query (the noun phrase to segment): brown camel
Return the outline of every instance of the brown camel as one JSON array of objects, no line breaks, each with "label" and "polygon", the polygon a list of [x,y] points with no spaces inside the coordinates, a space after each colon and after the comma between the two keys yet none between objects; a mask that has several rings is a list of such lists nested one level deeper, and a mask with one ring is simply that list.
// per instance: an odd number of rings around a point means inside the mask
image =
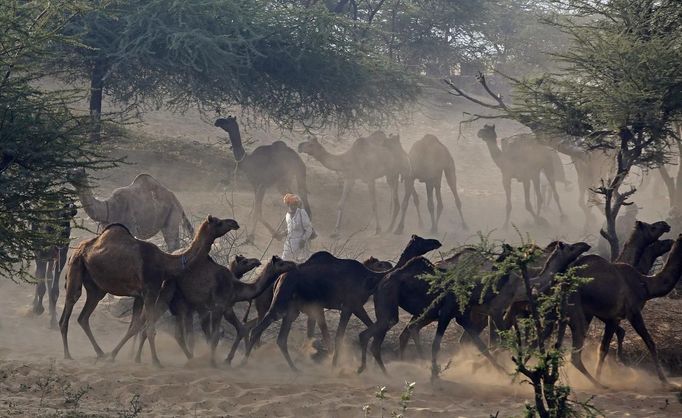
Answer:
[{"label": "brown camel", "polygon": [[[248,330],[236,316],[233,309],[235,303],[250,300],[259,296],[265,289],[269,288],[279,275],[295,268],[295,263],[273,256],[253,282],[247,283],[238,280],[230,270],[208,258],[210,262],[198,264],[187,272],[177,279],[176,291],[170,304],[172,313],[177,316],[176,325],[176,340],[190,360],[191,354],[186,348],[186,338],[191,328],[193,311],[197,311],[201,320],[202,328],[209,342],[211,351],[211,364],[215,366],[215,353],[220,335],[219,326],[223,317],[236,328],[237,335],[225,362],[230,364],[242,339],[248,335]],[[138,361],[142,345],[141,343],[138,352]]]},{"label": "brown camel", "polygon": [[[260,261],[255,258],[248,258],[241,255],[236,255],[229,264],[229,270],[237,280],[241,280],[244,275],[261,265]],[[187,347],[190,353],[193,353],[194,344],[193,321],[194,309],[185,302],[182,307],[188,308],[184,314],[186,320],[184,328],[176,327],[176,340],[180,341],[179,331],[184,331],[184,339],[187,343]],[[201,319],[204,319],[201,324],[206,337],[210,342],[210,329],[209,324],[210,315],[206,315]],[[175,298],[183,298],[177,291],[174,295],[174,299],[171,303],[171,312],[178,316],[177,311],[177,305],[186,301],[175,302]],[[210,286],[213,282],[207,284],[208,279],[201,277],[194,282],[194,286]],[[207,267],[200,270],[210,270]],[[216,263],[211,260],[212,265]],[[215,267],[216,271],[221,269]],[[179,325],[181,322],[177,322]]]},{"label": "brown camel", "polygon": [[71,228],[71,219],[77,214],[77,207],[72,203],[68,203],[57,213],[58,226],[61,229],[56,232],[52,226],[41,226],[35,225],[34,229],[50,234],[58,234],[60,244],[51,246],[51,247],[35,251],[36,270],[35,275],[37,281],[36,286],[32,310],[35,315],[40,315],[44,312],[43,299],[47,289],[48,289],[50,321],[50,328],[54,329],[57,325],[56,312],[56,304],[59,294],[59,283],[61,272],[66,263],[70,240]]},{"label": "brown camel", "polygon": [[69,261],[69,268],[66,280],[66,300],[60,322],[65,358],[70,359],[67,337],[69,320],[74,306],[85,286],[87,298],[78,320],[93,346],[98,357],[102,357],[104,353],[97,343],[90,329],[89,318],[101,299],[108,293],[118,296],[134,296],[133,318],[127,333],[110,354],[113,360],[128,339],[137,334],[144,324],[149,341],[154,365],[160,365],[155,346],[155,322],[172,295],[175,285],[174,280],[186,273],[197,264],[205,263],[209,260],[208,255],[214,240],[239,227],[238,223],[231,219],[220,220],[209,215],[201,225],[191,244],[186,250],[172,254],[163,252],[154,244],[134,238],[124,225],[111,223],[99,236],[81,242],[75,250]]},{"label": "brown camel", "polygon": [[[377,285],[386,272],[374,272],[356,260],[340,259],[327,252],[317,252],[294,270],[281,276],[275,284],[274,294],[271,306],[263,319],[253,330],[247,349],[247,358],[255,343],[271,323],[283,317],[277,341],[280,349],[291,368],[296,370],[287,350],[288,335],[292,324],[302,310],[311,317],[317,320],[323,330],[323,339],[329,348],[329,337],[324,319],[324,309],[333,309],[341,311],[340,321],[335,338],[335,346],[332,364],[336,365],[345,330],[351,315],[358,317],[366,326],[370,326],[372,322],[363,306],[375,290]],[[441,247],[439,240],[420,238],[413,235],[397,265],[401,266],[410,259]]]},{"label": "brown camel", "polygon": [[243,146],[239,126],[234,115],[226,118],[220,118],[216,120],[214,125],[226,131],[228,135],[239,170],[245,174],[255,193],[254,212],[248,238],[253,239],[257,223],[261,222],[273,235],[277,233],[274,228],[262,218],[262,206],[264,197],[268,188],[276,186],[281,193],[292,192],[294,183],[307,213],[312,216],[307,196],[306,167],[300,156],[282,141],[276,141],[271,144],[259,146],[248,155]]},{"label": "brown camel", "polygon": [[[563,213],[556,188],[556,181],[552,159],[552,155],[555,151],[538,143],[533,136],[525,135],[519,135],[503,140],[501,150],[497,144],[497,135],[495,131],[495,125],[485,125],[477,134],[487,145],[492,158],[501,171],[503,184],[506,196],[506,212],[504,226],[508,226],[511,209],[511,180],[516,179],[523,184],[526,210],[532,215],[536,222],[543,222],[540,213],[542,198],[540,183],[540,173],[544,174],[548,181],[553,195],[562,217]],[[530,188],[532,182],[537,200],[536,210],[530,200]]]},{"label": "brown camel", "polygon": [[657,259],[670,251],[675,241],[671,239],[666,239],[664,240],[658,240],[646,247],[636,267],[639,272],[643,274],[648,275],[656,262]]},{"label": "brown camel", "polygon": [[[434,321],[439,321],[432,347],[432,371],[436,376],[438,369],[437,358],[443,334],[453,318],[463,327],[468,337],[476,346],[495,366],[500,368],[487,350],[479,335],[488,322],[479,320],[487,314],[498,322],[502,317],[504,312],[514,300],[520,291],[520,280],[514,276],[503,277],[498,284],[498,293],[491,289],[486,289],[486,294],[482,296],[483,286],[479,284],[473,289],[468,306],[461,310],[456,295],[449,293],[437,295],[430,292],[430,284],[420,276],[435,273],[437,267],[422,257],[415,257],[403,267],[395,270],[384,277],[379,284],[374,295],[376,322],[360,333],[360,343],[362,350],[362,363],[357,373],[361,373],[366,367],[366,351],[369,340],[373,338],[371,350],[374,357],[381,369],[386,372],[381,356],[381,345],[389,328],[398,323],[399,307],[413,315],[413,320],[408,324],[407,331],[401,334],[401,347],[405,345],[409,334]],[[558,242],[540,274],[541,277],[550,277],[566,269],[570,263],[591,247],[584,242],[570,245]],[[466,261],[487,270],[491,267],[490,262],[483,259],[478,253],[470,253],[474,258],[464,257]]]},{"label": "brown camel", "polygon": [[189,236],[194,234],[193,228],[175,194],[149,174],[139,174],[130,185],[115,189],[109,198],[100,200],[93,195],[84,169],[73,170],[70,181],[76,189],[84,210],[92,220],[104,226],[115,223],[122,224],[138,239],[146,240],[161,232],[169,252],[174,251],[180,247],[180,224],[182,223]]},{"label": "brown camel", "polygon": [[308,154],[316,159],[325,167],[340,174],[344,181],[343,191],[337,207],[337,217],[334,233],[335,237],[339,232],[346,202],[356,180],[360,180],[368,185],[370,200],[376,224],[376,232],[380,233],[381,229],[377,207],[375,180],[386,176],[392,194],[393,210],[392,219],[396,218],[398,210],[398,187],[399,175],[407,170],[404,159],[398,153],[395,146],[395,139],[389,140],[381,130],[373,133],[370,137],[357,139],[349,150],[341,154],[332,154],[325,149],[315,137],[298,145],[298,152]]},{"label": "brown camel", "polygon": [[662,271],[651,276],[640,273],[637,269],[626,263],[612,263],[597,255],[582,256],[573,263],[578,266],[585,266],[579,271],[581,276],[591,278],[589,282],[582,286],[570,299],[568,314],[573,346],[571,363],[595,385],[602,386],[585,368],[582,362],[581,351],[592,319],[596,317],[605,323],[605,330],[599,350],[599,358],[597,368],[598,379],[613,335],[618,331],[620,320],[627,319],[645,343],[654,361],[659,379],[666,384],[667,380],[660,366],[654,341],[648,332],[642,314],[642,310],[647,300],[667,295],[674,287],[682,274],[682,234],[674,243]]},{"label": "brown camel", "polygon": [[[406,213],[410,198],[412,195],[417,210],[420,226],[422,222],[419,213],[419,202],[413,181],[417,180],[425,184],[427,195],[427,205],[431,218],[431,233],[437,233],[439,220],[443,210],[443,204],[441,192],[441,184],[443,174],[454,197],[456,206],[460,215],[462,226],[466,228],[461,206],[461,202],[457,190],[455,167],[454,161],[449,151],[439,140],[436,136],[428,134],[413,144],[409,152],[409,161],[411,169],[411,175],[405,179],[405,192],[401,206],[401,217],[395,232],[399,234],[403,232]],[[435,214],[433,198],[435,192],[437,206]]]}]

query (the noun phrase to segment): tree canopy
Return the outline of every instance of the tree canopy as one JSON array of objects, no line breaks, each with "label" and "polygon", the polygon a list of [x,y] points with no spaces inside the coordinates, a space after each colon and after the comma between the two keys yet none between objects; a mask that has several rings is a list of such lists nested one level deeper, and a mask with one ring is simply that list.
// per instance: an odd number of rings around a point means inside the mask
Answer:
[{"label": "tree canopy", "polygon": [[[141,4],[135,1],[118,0],[109,2],[74,21],[68,28],[69,35],[79,35],[83,45],[63,48],[66,56],[58,62],[73,78],[88,77],[95,97],[100,89],[117,101],[180,108],[195,105],[202,109],[217,110],[236,105],[258,113],[288,127],[296,123],[320,126],[335,124],[343,126],[384,119],[413,99],[418,91],[416,80],[400,66],[390,61],[370,43],[361,42],[356,36],[352,22],[322,6],[304,7],[264,0],[153,0]],[[101,104],[91,103],[91,111],[101,112]]]}]

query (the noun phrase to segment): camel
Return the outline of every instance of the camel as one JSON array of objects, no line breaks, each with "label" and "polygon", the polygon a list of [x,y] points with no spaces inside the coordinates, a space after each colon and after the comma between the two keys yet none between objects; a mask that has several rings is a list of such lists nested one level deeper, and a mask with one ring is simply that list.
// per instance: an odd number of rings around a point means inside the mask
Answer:
[{"label": "camel", "polygon": [[[233,359],[239,344],[248,334],[248,328],[243,325],[236,316],[233,309],[235,303],[250,300],[259,296],[265,289],[269,288],[279,275],[295,268],[296,263],[283,260],[277,256],[273,256],[252,283],[246,283],[238,280],[230,270],[210,259],[207,263],[200,263],[178,278],[176,291],[170,304],[172,313],[176,316],[176,339],[189,360],[192,356],[187,348],[186,339],[191,328],[193,311],[198,311],[201,321],[203,330],[210,344],[210,359],[211,365],[215,366],[215,353],[219,338],[219,326],[223,317],[236,328],[237,336],[225,361],[228,365]],[[144,341],[144,337],[139,347],[137,362]],[[242,262],[244,266],[253,264],[244,260]]]},{"label": "camel", "polygon": [[264,197],[268,188],[276,186],[282,194],[291,192],[294,183],[307,213],[312,216],[307,196],[306,167],[300,156],[282,141],[276,141],[271,144],[259,146],[248,155],[243,146],[239,126],[234,116],[229,116],[225,118],[218,118],[213,125],[225,130],[228,134],[238,169],[245,174],[254,191],[254,211],[249,230],[248,239],[253,240],[257,223],[261,221],[271,234],[276,235],[276,230],[262,218],[262,206]]},{"label": "camel", "polygon": [[66,301],[59,323],[61,331],[65,358],[71,359],[67,340],[69,320],[75,304],[81,296],[82,288],[85,287],[87,298],[78,320],[89,339],[98,357],[103,357],[104,353],[97,343],[90,329],[89,318],[101,299],[108,293],[118,296],[130,296],[135,298],[133,309],[133,319],[126,334],[110,354],[113,360],[124,344],[145,325],[154,364],[160,366],[155,344],[155,322],[163,311],[157,304],[163,305],[170,300],[175,286],[174,281],[196,265],[207,262],[209,252],[214,241],[228,232],[239,228],[238,223],[231,219],[219,219],[209,215],[201,225],[189,247],[183,251],[172,254],[164,252],[152,243],[136,239],[126,227],[120,224],[109,224],[99,236],[80,242],[69,261],[69,268],[66,280]]},{"label": "camel", "polygon": [[[492,158],[502,173],[502,181],[506,196],[506,212],[504,226],[508,227],[512,207],[511,200],[511,179],[516,179],[523,184],[526,210],[532,215],[536,222],[542,222],[540,215],[540,209],[542,201],[542,196],[540,184],[540,173],[544,174],[548,181],[553,195],[562,217],[564,216],[556,186],[556,181],[552,159],[552,155],[555,151],[545,146],[538,144],[534,137],[526,135],[519,135],[503,140],[501,150],[497,144],[497,135],[495,131],[495,125],[485,125],[478,133],[478,137],[482,139],[487,145]],[[532,182],[537,200],[536,210],[530,200],[530,186]]]},{"label": "camel", "polygon": [[58,225],[61,230],[56,232],[52,227],[39,226],[35,226],[34,229],[39,229],[51,234],[58,233],[59,235],[60,245],[54,245],[48,248],[37,250],[35,252],[36,271],[35,274],[37,281],[32,310],[35,315],[40,315],[44,312],[43,299],[47,289],[48,289],[50,321],[50,328],[55,329],[57,325],[56,312],[56,304],[59,294],[59,283],[61,272],[66,263],[70,240],[71,228],[71,219],[77,214],[77,207],[72,203],[68,203],[56,214],[59,220]]},{"label": "camel", "polygon": [[[287,342],[291,325],[302,311],[319,322],[325,343],[329,347],[329,339],[323,309],[333,309],[342,311],[335,338],[335,346],[332,365],[336,365],[345,330],[351,315],[358,317],[366,326],[370,326],[372,322],[363,306],[375,290],[377,285],[386,272],[374,272],[355,260],[337,258],[325,251],[315,253],[305,262],[299,265],[297,269],[282,275],[275,284],[272,303],[263,320],[254,328],[247,347],[247,357],[263,332],[276,320],[283,318],[277,342],[284,357],[292,370],[297,370],[288,353]],[[403,265],[410,259],[441,247],[439,240],[419,238],[414,235],[403,252],[396,268]]]},{"label": "camel", "polygon": [[[186,345],[191,354],[194,346],[193,329],[193,317],[194,311],[182,298],[177,291],[172,302],[171,300],[171,312],[178,316],[177,311],[177,305],[181,304],[188,309],[184,313],[186,320],[184,328],[176,327],[176,340],[180,341],[179,336],[179,332],[184,332],[184,338],[187,344]],[[237,255],[230,261],[229,268],[230,271],[236,279],[241,280],[244,275],[261,265],[260,259],[252,258],[248,258],[241,255]],[[201,324],[206,337],[210,342],[210,324],[208,320],[211,315],[205,315]],[[194,283],[195,286],[207,286],[213,283],[205,284],[207,280],[203,277],[199,277]],[[175,301],[176,297],[181,299],[179,303]],[[217,264],[212,259],[210,264]],[[220,270],[218,267],[213,270]],[[175,322],[179,324],[182,322]],[[207,270],[206,268],[201,270]]]},{"label": "camel", "polygon": [[[666,384],[667,380],[660,366],[654,341],[648,332],[642,314],[642,310],[647,300],[667,295],[675,286],[682,275],[682,234],[674,243],[663,268],[659,273],[649,276],[641,273],[632,265],[620,262],[610,262],[595,254],[580,257],[573,264],[577,266],[584,266],[578,274],[592,279],[581,287],[569,300],[568,318],[572,336],[572,350],[571,363],[596,386],[602,386],[598,381],[613,334],[619,332],[619,321],[626,318],[645,343],[653,359],[659,379]],[[582,362],[581,352],[591,321],[596,317],[605,323],[605,330],[599,349],[599,357],[597,367],[597,380],[586,370]],[[542,292],[549,286],[544,286]]]},{"label": "camel", "polygon": [[[360,333],[360,343],[362,351],[362,363],[357,373],[362,373],[366,367],[366,353],[369,340],[373,339],[371,350],[374,357],[381,370],[387,373],[381,357],[381,345],[389,329],[398,322],[399,307],[412,314],[413,319],[400,337],[401,353],[409,334],[434,321],[439,321],[432,347],[432,373],[436,376],[438,370],[437,357],[444,332],[453,318],[462,326],[469,339],[496,367],[501,368],[488,352],[479,335],[488,322],[480,320],[487,314],[499,323],[503,313],[520,292],[521,284],[517,277],[511,276],[503,277],[498,284],[498,293],[489,288],[482,296],[483,286],[479,285],[474,288],[470,296],[468,306],[461,310],[456,295],[449,293],[437,295],[430,292],[430,284],[419,276],[427,274],[435,274],[437,267],[422,257],[415,257],[404,266],[386,275],[379,284],[374,296],[376,322]],[[558,242],[540,274],[541,277],[550,277],[566,269],[570,263],[591,247],[587,243],[566,244]],[[467,260],[472,266],[479,266],[485,271],[491,268],[490,262],[481,258],[480,254],[468,252],[474,257]]]},{"label": "camel", "polygon": [[175,194],[149,174],[139,174],[130,185],[115,189],[109,197],[103,200],[97,198],[92,194],[92,189],[88,184],[87,174],[82,168],[72,171],[70,180],[76,189],[84,210],[91,219],[103,226],[115,223],[122,224],[138,239],[146,240],[161,232],[169,252],[174,251],[180,247],[180,223],[189,235],[194,235],[194,230]]},{"label": "camel", "polygon": [[241,255],[236,255],[230,263],[229,265],[229,269],[232,273],[236,279],[241,280],[245,274],[256,268],[260,266],[261,264],[260,260],[256,258],[248,258]]},{"label": "camel", "polygon": [[347,151],[341,154],[333,154],[327,151],[317,139],[312,138],[298,145],[298,152],[308,154],[316,159],[325,167],[340,174],[344,181],[342,194],[337,207],[337,217],[335,225],[334,236],[338,236],[346,202],[356,180],[359,180],[367,184],[374,217],[376,224],[376,233],[381,233],[381,227],[377,208],[376,193],[376,180],[385,176],[391,190],[393,206],[392,220],[397,217],[399,200],[398,195],[399,174],[408,174],[405,160],[398,151],[396,147],[401,147],[399,143],[395,144],[396,139],[389,140],[382,131],[378,131],[366,138],[358,138]]},{"label": "camel", "polygon": [[[405,191],[402,202],[400,220],[395,230],[398,234],[403,232],[406,213],[411,195],[417,208],[420,227],[422,223],[419,208],[419,202],[413,181],[417,180],[425,184],[427,195],[427,205],[431,219],[431,233],[437,233],[439,220],[443,210],[443,203],[441,193],[441,184],[443,174],[454,197],[456,206],[459,212],[462,226],[466,228],[461,206],[461,202],[457,191],[457,187],[454,161],[449,151],[436,136],[428,134],[413,144],[409,152],[409,161],[411,169],[411,175],[405,179]],[[436,211],[434,214],[434,204],[433,200],[434,190],[437,204]]]},{"label": "camel", "polygon": [[639,261],[636,266],[636,269],[643,274],[648,275],[653,267],[657,259],[670,251],[675,241],[671,239],[666,239],[664,240],[658,240],[646,247]]}]

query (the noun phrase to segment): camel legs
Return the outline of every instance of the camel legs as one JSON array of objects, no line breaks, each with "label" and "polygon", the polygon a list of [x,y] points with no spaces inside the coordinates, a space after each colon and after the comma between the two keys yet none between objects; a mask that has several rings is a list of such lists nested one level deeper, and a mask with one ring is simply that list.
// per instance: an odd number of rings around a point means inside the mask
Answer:
[{"label": "camel legs", "polygon": [[164,226],[161,231],[169,253],[176,250],[181,247],[180,238],[180,224],[181,218],[174,219],[174,215],[171,215]]},{"label": "camel legs", "polygon": [[247,338],[248,334],[248,329],[244,325],[236,316],[236,315],[231,307],[224,312],[224,317],[228,322],[234,326],[237,332],[237,335],[228,355],[225,360],[225,363],[230,364],[234,357],[239,344],[241,340]]},{"label": "camel legs", "polygon": [[605,322],[605,329],[600,346],[598,352],[598,362],[596,372],[596,379],[599,380],[601,375],[602,370],[604,361],[608,353],[609,349],[610,343],[618,325],[617,321],[613,320]]},{"label": "camel legs", "polygon": [[651,355],[654,362],[659,379],[664,383],[668,382],[664,374],[660,365],[654,340],[650,335],[647,329],[643,318],[640,311],[628,318],[630,323],[645,343]]},{"label": "camel legs", "polygon": [[560,202],[560,198],[556,188],[556,183],[553,178],[552,180],[548,179],[550,188],[555,201],[556,201],[557,206],[561,217],[565,216]]},{"label": "camel legs", "polygon": [[332,360],[332,365],[334,368],[337,364],[338,358],[345,333],[346,328],[352,313],[350,310],[343,309],[340,314],[340,318],[335,339],[334,354]]},{"label": "camel legs", "polygon": [[84,281],[84,286],[86,290],[86,302],[78,318],[78,322],[86,334],[92,345],[96,353],[98,358],[104,357],[104,353],[96,341],[90,328],[89,319],[101,299],[107,294],[92,283],[88,281]]},{"label": "camel legs", "polygon": [[400,211],[401,205],[399,197],[399,178],[398,174],[393,176],[388,176],[387,179],[391,192],[391,221],[389,226],[387,230],[392,232],[395,222]]},{"label": "camel legs", "polygon": [[[418,196],[414,187],[414,178],[411,177],[403,179],[405,183],[404,188],[404,194],[402,202],[400,208],[400,219],[394,231],[395,234],[401,234],[404,229],[404,225],[406,214],[407,209],[409,205],[409,200],[411,196],[414,196],[414,202],[419,214]],[[419,216],[419,221],[421,225],[421,216]]]},{"label": "camel legs", "polygon": [[282,322],[279,334],[278,333],[277,343],[290,368],[294,371],[298,371],[293,362],[289,354],[288,349],[288,336],[291,330],[291,326],[294,321],[299,315],[299,311],[294,308],[290,308],[285,315]]},{"label": "camel legs", "polygon": [[64,354],[64,358],[69,360],[72,359],[68,346],[68,331],[69,321],[75,304],[80,298],[82,291],[82,278],[85,273],[82,261],[78,258],[74,258],[71,263],[68,274],[66,286],[65,304],[59,322],[60,329],[62,337]]},{"label": "camel legs", "polygon": [[67,260],[68,246],[58,248],[58,255],[54,263],[53,269],[49,269],[52,271],[52,276],[50,284],[49,297],[50,329],[57,329],[56,305],[59,295],[59,287],[61,273],[65,265]]},{"label": "camel legs", "polygon": [[372,180],[367,183],[368,185],[368,189],[371,203],[376,225],[375,234],[381,234],[381,226],[378,211],[376,195],[376,184],[374,180]]},{"label": "camel legs", "polygon": [[404,328],[399,337],[399,358],[402,360],[404,356],[404,351],[411,336],[415,344],[418,355],[420,358],[424,358],[424,355],[420,339],[420,330],[425,326],[431,323],[433,319],[424,315],[413,315],[408,325]]},{"label": "camel legs", "polygon": [[338,236],[343,215],[343,210],[345,206],[346,201],[354,185],[354,179],[345,179],[344,181],[342,195],[337,205],[337,218],[333,235]]},{"label": "camel legs", "polygon": [[[533,186],[536,197],[536,214],[539,218],[541,210],[543,201],[543,194],[542,192],[540,178],[538,174],[537,178],[532,179],[531,182]],[[524,187],[525,189],[525,184]]]},{"label": "camel legs", "polygon": [[314,336],[314,328],[316,323],[318,324],[322,337],[323,342],[327,349],[331,349],[331,340],[327,323],[325,318],[324,311],[322,307],[317,306],[313,308],[309,308],[305,311],[308,317],[307,326],[307,335],[308,339],[312,339]]},{"label": "camel legs", "polygon": [[43,302],[43,298],[45,294],[46,290],[46,280],[47,260],[36,260],[36,270],[34,275],[37,279],[32,311],[36,315],[41,315],[44,311]]},{"label": "camel legs", "polygon": [[434,202],[434,189],[435,187],[433,183],[429,181],[430,182],[426,182],[427,202],[427,207],[430,215],[431,221],[431,228],[430,233],[437,233],[437,227]]},{"label": "camel legs", "polygon": [[534,220],[538,221],[537,220],[538,216],[535,212],[532,206],[532,204],[530,200],[530,180],[525,180],[521,183],[523,184],[524,193],[525,207],[528,212],[533,216]]},{"label": "camel legs", "polygon": [[[443,203],[441,189],[441,179],[439,178],[437,182],[434,186],[435,195],[436,199],[436,222],[432,229],[437,234],[439,221],[443,211],[444,206]],[[460,206],[460,217],[461,215],[461,204]],[[461,223],[464,223],[463,218]]]},{"label": "camel legs", "polygon": [[511,197],[511,177],[503,177],[503,187],[505,192],[506,202],[505,210],[506,210],[504,225],[505,230],[508,226],[512,208]]},{"label": "camel legs", "polygon": [[[593,384],[598,387],[603,387],[586,369],[582,361],[581,355],[589,325],[591,318],[586,318],[581,310],[571,313],[569,325],[571,330],[572,342],[571,363]],[[575,306],[578,306],[578,301]]]}]

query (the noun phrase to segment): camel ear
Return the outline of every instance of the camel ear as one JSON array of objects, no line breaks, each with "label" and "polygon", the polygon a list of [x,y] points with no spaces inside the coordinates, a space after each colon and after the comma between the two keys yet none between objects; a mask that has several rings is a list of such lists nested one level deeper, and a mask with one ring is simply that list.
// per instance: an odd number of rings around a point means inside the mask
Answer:
[{"label": "camel ear", "polygon": [[279,261],[279,257],[277,255],[273,255],[270,262],[275,263]]},{"label": "camel ear", "polygon": [[643,227],[643,222],[642,222],[638,220],[636,220],[635,225],[636,228],[638,229],[642,229]]},{"label": "camel ear", "polygon": [[212,223],[216,222],[217,220],[218,219],[209,214],[207,217],[207,222]]},{"label": "camel ear", "polygon": [[416,234],[412,234],[411,236],[411,240],[415,240],[419,238]]},{"label": "camel ear", "polygon": [[564,249],[566,245],[562,242],[560,240],[557,244],[556,248],[562,250]]}]

